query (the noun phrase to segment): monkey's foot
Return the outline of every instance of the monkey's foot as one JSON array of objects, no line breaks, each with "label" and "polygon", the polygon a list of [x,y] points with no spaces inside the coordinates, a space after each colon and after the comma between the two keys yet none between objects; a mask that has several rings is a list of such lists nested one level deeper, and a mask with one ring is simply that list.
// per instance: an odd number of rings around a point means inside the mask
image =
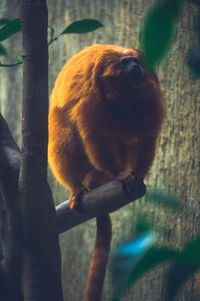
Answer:
[{"label": "monkey's foot", "polygon": [[81,188],[78,188],[71,192],[70,197],[69,195],[69,200],[68,200],[70,208],[73,212],[77,214],[81,214],[83,212],[83,208],[81,207],[80,200],[84,192],[86,192],[86,189],[83,187],[79,187]]},{"label": "monkey's foot", "polygon": [[134,172],[129,173],[120,172],[120,173],[116,178],[118,181],[123,182],[124,186],[125,185],[127,192],[131,195],[133,190],[135,190],[135,185],[143,183],[143,177],[139,175],[138,175]]},{"label": "monkey's foot", "polygon": [[139,182],[143,182],[144,177],[141,175],[133,171],[132,170],[131,175],[134,177],[135,181]]}]

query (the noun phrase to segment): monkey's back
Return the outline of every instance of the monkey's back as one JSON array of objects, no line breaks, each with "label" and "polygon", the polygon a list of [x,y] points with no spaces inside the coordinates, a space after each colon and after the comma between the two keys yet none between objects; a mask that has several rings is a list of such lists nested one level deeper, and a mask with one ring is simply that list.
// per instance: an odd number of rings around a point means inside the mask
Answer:
[{"label": "monkey's back", "polygon": [[77,130],[75,122],[72,116],[77,115],[77,110],[80,102],[83,102],[85,98],[86,100],[88,95],[94,93],[91,91],[93,88],[91,82],[93,68],[96,58],[100,56],[100,52],[104,52],[106,49],[115,48],[115,46],[97,44],[83,50],[71,58],[63,67],[57,78],[50,98],[49,121],[49,133],[48,156],[49,163],[54,174],[58,181],[67,188],[72,189],[74,188],[74,182],[81,180],[89,172],[92,167],[85,152],[84,147],[79,134]]}]

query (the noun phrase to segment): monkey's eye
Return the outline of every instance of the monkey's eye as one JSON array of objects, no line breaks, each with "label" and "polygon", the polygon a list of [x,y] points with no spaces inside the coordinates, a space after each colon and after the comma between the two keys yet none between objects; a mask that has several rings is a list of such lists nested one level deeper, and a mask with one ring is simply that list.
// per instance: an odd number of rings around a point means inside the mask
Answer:
[{"label": "monkey's eye", "polygon": [[128,66],[130,63],[139,64],[139,62],[138,58],[131,56],[123,56],[125,57],[121,57],[120,60],[120,67],[124,68]]}]

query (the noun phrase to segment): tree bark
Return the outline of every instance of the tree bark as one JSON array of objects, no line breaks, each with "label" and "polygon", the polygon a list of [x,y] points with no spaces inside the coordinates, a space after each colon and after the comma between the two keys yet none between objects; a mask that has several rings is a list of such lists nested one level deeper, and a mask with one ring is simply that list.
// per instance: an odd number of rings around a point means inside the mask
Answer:
[{"label": "tree bark", "polygon": [[[0,225],[0,255],[0,300],[5,301],[10,301],[14,300],[19,301],[23,300],[20,283],[20,278],[22,258],[21,237],[21,225],[19,217],[20,215],[19,204],[18,180],[20,161],[20,151],[13,139],[6,122],[0,114]],[[10,289],[10,285],[12,282],[12,289]]]},{"label": "tree bark", "polygon": [[46,4],[45,0],[34,1],[32,0],[21,0],[21,7],[22,36],[23,50],[23,92],[22,115],[22,155],[19,180],[19,186],[23,240],[23,256],[22,267],[23,271],[22,284],[24,300],[31,301],[29,300],[40,301],[44,300],[53,301],[63,301],[61,283],[61,261],[58,236],[55,230],[56,220],[56,215],[51,193],[47,181],[47,159],[48,121],[48,57],[47,36],[48,16]]}]

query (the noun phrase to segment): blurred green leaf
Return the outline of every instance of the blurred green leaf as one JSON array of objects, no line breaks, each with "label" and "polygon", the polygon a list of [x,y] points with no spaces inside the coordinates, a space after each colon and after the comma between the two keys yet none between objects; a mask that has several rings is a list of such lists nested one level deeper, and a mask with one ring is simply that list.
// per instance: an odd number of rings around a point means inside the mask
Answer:
[{"label": "blurred green leaf", "polygon": [[22,62],[22,57],[21,56],[17,56],[17,62]]},{"label": "blurred green leaf", "polygon": [[141,217],[139,218],[138,218],[135,224],[135,232],[139,234],[151,232],[149,231],[152,231],[152,227],[149,221],[148,220]]},{"label": "blurred green leaf", "polygon": [[188,64],[193,73],[195,79],[198,79],[200,76],[200,49],[198,48],[197,48],[190,50],[190,51],[188,55]]},{"label": "blurred green leaf", "polygon": [[145,198],[146,201],[149,202],[171,209],[178,211],[180,211],[184,208],[183,207],[175,194],[171,192],[166,189],[151,189],[146,193]]},{"label": "blurred green leaf", "polygon": [[55,28],[55,24],[51,24],[53,25],[48,25],[48,27],[52,30],[56,29]]},{"label": "blurred green leaf", "polygon": [[3,41],[7,39],[13,35],[21,31],[21,23],[20,19],[15,19],[9,22],[3,27],[0,30],[0,41]]},{"label": "blurred green leaf", "polygon": [[159,65],[172,45],[175,27],[176,25],[176,21],[180,14],[182,10],[183,2],[182,0],[164,0],[156,6],[151,9],[144,19],[143,23],[141,27],[140,36],[140,48],[145,54],[147,68],[150,70],[154,69],[156,65]]},{"label": "blurred green leaf", "polygon": [[93,19],[84,19],[82,20],[76,21],[71,24],[65,28],[65,30],[60,34],[67,34],[76,33],[81,34],[91,32],[101,27],[103,27],[103,24],[97,20]]},{"label": "blurred green leaf", "polygon": [[10,20],[5,18],[1,18],[0,21],[0,26],[2,26],[8,23],[9,21],[10,23]]},{"label": "blurred green leaf", "polygon": [[169,300],[173,300],[177,293],[179,288],[200,268],[200,238],[199,238],[189,242],[183,250],[179,255],[176,261],[171,268],[168,274],[167,281],[167,294],[166,298]]},{"label": "blurred green leaf", "polygon": [[166,281],[167,290],[166,291],[166,300],[173,301],[179,289],[196,271],[200,269],[200,237],[187,243],[184,249],[180,251],[171,248],[157,247],[155,244],[155,233],[150,232],[136,238],[129,242],[124,244],[117,248],[113,255],[112,270],[112,274],[114,294],[112,301],[118,301],[122,296],[125,291],[147,272],[159,265],[168,261],[174,262],[169,271]]},{"label": "blurred green leaf", "polygon": [[200,237],[197,238],[188,242],[183,250],[180,255],[180,261],[181,259],[184,263],[186,259],[188,263],[193,263],[200,264],[200,255],[199,257],[200,251]]},{"label": "blurred green leaf", "polygon": [[149,232],[122,245],[117,248],[113,254],[112,266],[111,271],[112,269],[112,274],[114,293],[113,301],[118,299],[123,294],[124,290],[128,287],[130,279],[130,275],[132,274],[132,270],[134,269],[138,262],[144,254],[152,245],[155,241],[155,233]]},{"label": "blurred green leaf", "polygon": [[190,264],[188,265],[187,263],[175,262],[171,268],[169,274],[168,273],[167,283],[166,300],[174,300],[179,288],[187,281],[189,277],[193,275],[199,267],[198,265],[198,267],[194,264]]},{"label": "blurred green leaf", "polygon": [[167,261],[176,259],[176,258],[179,254],[177,250],[166,248],[160,248],[153,246],[147,251],[135,267],[132,272],[129,279],[129,286],[135,282],[140,277],[151,269]]},{"label": "blurred green leaf", "polygon": [[1,43],[0,46],[0,56],[4,56],[7,55],[7,52],[5,48]]}]

